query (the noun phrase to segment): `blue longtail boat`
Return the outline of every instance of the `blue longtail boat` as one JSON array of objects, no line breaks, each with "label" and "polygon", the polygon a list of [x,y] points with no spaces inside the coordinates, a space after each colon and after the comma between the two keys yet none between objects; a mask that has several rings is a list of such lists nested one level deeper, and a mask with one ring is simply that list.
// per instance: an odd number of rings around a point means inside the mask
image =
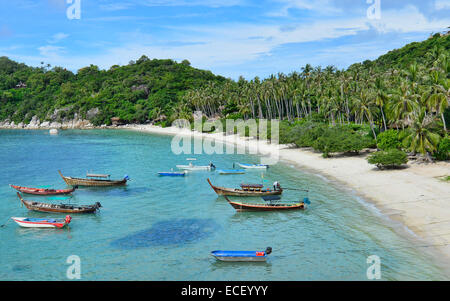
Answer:
[{"label": "blue longtail boat", "polygon": [[229,170],[217,170],[218,173],[223,175],[240,174],[245,174],[245,170],[241,169],[233,169]]},{"label": "blue longtail boat", "polygon": [[259,262],[266,261],[268,256],[272,251],[272,247],[267,247],[265,251],[225,251],[221,250],[211,251],[211,255],[217,259],[223,261],[242,261]]},{"label": "blue longtail boat", "polygon": [[159,172],[157,173],[161,176],[185,176],[186,172],[176,172],[170,171],[172,172]]}]

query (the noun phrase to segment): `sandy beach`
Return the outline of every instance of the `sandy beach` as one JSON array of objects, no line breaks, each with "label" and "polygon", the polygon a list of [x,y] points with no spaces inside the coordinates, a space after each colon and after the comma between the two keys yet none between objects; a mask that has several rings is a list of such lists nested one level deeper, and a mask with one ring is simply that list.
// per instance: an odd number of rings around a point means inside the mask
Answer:
[{"label": "sandy beach", "polygon": [[450,163],[442,162],[427,164],[408,163],[406,168],[394,170],[379,170],[374,166],[367,163],[366,159],[367,153],[356,156],[338,156],[326,159],[322,157],[320,153],[305,149],[293,148],[287,145],[274,145],[248,138],[241,138],[236,135],[223,135],[222,133],[206,134],[171,127],[165,128],[149,125],[129,125],[120,127],[150,133],[169,135],[191,135],[213,140],[246,149],[250,152],[263,154],[272,153],[278,153],[281,161],[288,162],[301,168],[317,172],[334,181],[340,182],[371,203],[384,215],[403,224],[419,238],[443,255],[444,261],[450,263],[450,183],[443,181],[441,177],[450,175]]}]

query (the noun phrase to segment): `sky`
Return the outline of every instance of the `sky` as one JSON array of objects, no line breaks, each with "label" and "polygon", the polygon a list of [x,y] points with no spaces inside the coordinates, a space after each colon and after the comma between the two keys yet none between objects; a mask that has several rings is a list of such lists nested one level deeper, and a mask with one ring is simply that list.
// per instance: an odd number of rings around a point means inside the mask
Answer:
[{"label": "sky", "polygon": [[331,65],[341,69],[368,59],[372,60],[393,49],[400,48],[408,43],[427,39],[431,33],[442,32],[450,26],[450,0],[235,0],[26,0],[0,0],[0,55],[33,66],[40,66],[41,62],[75,71],[91,64],[107,69],[114,65],[124,65],[145,55],[150,58],[165,59],[169,58],[179,62],[187,58],[193,67],[209,70],[216,74],[236,79],[240,76],[250,79],[256,77],[265,78],[273,74],[298,71],[306,64],[325,67]]}]

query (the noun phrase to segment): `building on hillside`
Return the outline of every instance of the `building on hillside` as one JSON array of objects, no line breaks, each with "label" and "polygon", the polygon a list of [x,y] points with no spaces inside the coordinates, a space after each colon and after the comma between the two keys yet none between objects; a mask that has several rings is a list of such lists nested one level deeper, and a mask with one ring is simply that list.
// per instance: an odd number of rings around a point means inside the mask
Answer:
[{"label": "building on hillside", "polygon": [[26,84],[20,81],[16,86],[16,88],[20,89],[21,88],[25,88],[28,86]]}]

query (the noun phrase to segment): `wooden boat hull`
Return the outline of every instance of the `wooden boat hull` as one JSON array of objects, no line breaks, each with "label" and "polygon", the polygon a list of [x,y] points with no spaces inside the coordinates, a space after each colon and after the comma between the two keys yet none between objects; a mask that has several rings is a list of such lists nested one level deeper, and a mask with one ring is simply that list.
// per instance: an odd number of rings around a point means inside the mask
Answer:
[{"label": "wooden boat hull", "polygon": [[93,213],[101,207],[101,204],[97,202],[96,204],[92,205],[85,205],[81,206],[62,204],[51,204],[25,200],[21,197],[20,193],[17,193],[18,197],[28,210],[51,213]]},{"label": "wooden boat hull", "polygon": [[98,187],[117,186],[121,186],[126,185],[127,181],[127,179],[117,180],[113,180],[93,179],[89,179],[77,178],[67,177],[63,176],[61,172],[59,171],[58,171],[60,175],[67,185],[74,186],[81,186]]},{"label": "wooden boat hull", "polygon": [[281,188],[278,190],[267,190],[255,191],[238,189],[230,188],[215,186],[211,183],[209,179],[207,179],[208,182],[212,188],[218,195],[223,196],[251,196],[255,197],[260,196],[277,195],[281,195],[283,191]]},{"label": "wooden boat hull", "polygon": [[222,261],[233,262],[264,262],[267,260],[267,256],[265,252],[249,251],[214,251],[210,254],[217,259]]},{"label": "wooden boat hull", "polygon": [[296,210],[305,209],[306,207],[305,203],[304,202],[293,204],[252,204],[248,203],[236,202],[230,200],[226,197],[225,197],[230,205],[237,211],[239,212],[246,211],[277,211]]},{"label": "wooden boat hull", "polygon": [[63,195],[70,194],[75,191],[75,187],[68,189],[64,189],[58,190],[52,189],[36,188],[24,187],[10,184],[10,187],[20,192],[28,194],[37,195]]},{"label": "wooden boat hull", "polygon": [[68,223],[64,220],[59,219],[54,221],[53,222],[50,218],[46,221],[43,220],[45,219],[40,219],[43,221],[33,221],[28,219],[30,218],[22,217],[12,217],[12,218],[19,226],[27,228],[61,228],[65,227]]}]

